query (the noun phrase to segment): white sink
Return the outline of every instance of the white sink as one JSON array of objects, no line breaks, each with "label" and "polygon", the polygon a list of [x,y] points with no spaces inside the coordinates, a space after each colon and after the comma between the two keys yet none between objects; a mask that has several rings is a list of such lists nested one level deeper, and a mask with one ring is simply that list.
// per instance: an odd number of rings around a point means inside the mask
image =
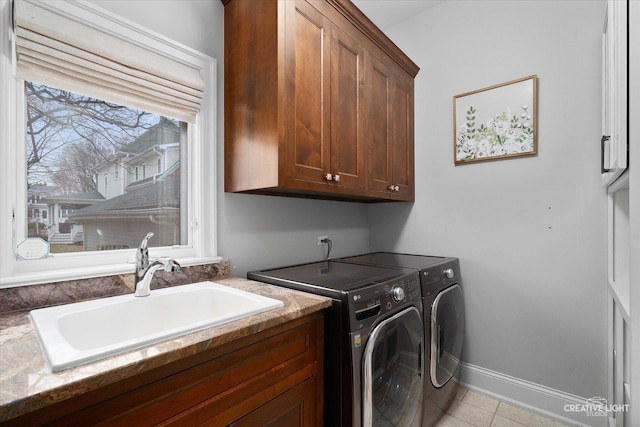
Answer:
[{"label": "white sink", "polygon": [[30,318],[52,371],[58,371],[192,332],[284,306],[282,301],[239,290],[211,282],[201,282],[193,284],[155,290],[148,297],[135,297],[131,294],[34,310],[30,312]]}]

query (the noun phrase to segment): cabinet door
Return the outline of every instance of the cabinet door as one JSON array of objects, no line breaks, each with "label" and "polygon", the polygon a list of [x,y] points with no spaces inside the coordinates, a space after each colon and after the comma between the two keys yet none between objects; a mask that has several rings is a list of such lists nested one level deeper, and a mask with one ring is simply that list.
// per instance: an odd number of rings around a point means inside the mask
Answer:
[{"label": "cabinet door", "polygon": [[330,24],[323,15],[304,1],[286,1],[285,6],[285,103],[284,168],[287,178],[311,181],[324,181],[326,174],[330,172],[330,111],[329,107],[330,87]]},{"label": "cabinet door", "polygon": [[310,427],[316,425],[316,401],[315,397],[316,385],[316,376],[310,378],[281,395],[230,425],[233,427],[255,427],[259,426],[278,427]]},{"label": "cabinet door", "polygon": [[367,55],[367,77],[366,75],[367,89],[367,116],[366,135],[368,158],[368,186],[370,190],[387,192],[392,184],[392,146],[390,129],[391,117],[391,73],[388,67],[371,55]]},{"label": "cabinet door", "polygon": [[414,196],[414,124],[413,80],[398,73],[394,73],[391,83],[391,145],[392,183],[395,193],[405,200],[413,200]]},{"label": "cabinet door", "polygon": [[332,27],[331,49],[331,175],[339,177],[335,184],[365,189],[363,133],[364,129],[364,95],[363,91],[364,79],[364,55],[362,47],[352,38],[336,26]]},{"label": "cabinet door", "polygon": [[404,78],[401,74],[372,55],[368,55],[366,68],[367,74],[367,110],[366,139],[368,147],[368,190],[386,193],[388,198],[402,200],[413,200],[414,195],[413,132],[413,85],[410,78]]}]

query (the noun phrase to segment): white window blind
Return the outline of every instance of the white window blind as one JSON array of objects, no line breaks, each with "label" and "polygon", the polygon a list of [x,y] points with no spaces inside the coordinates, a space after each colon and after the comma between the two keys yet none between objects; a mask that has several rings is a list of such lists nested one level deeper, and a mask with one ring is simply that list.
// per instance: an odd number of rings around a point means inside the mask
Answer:
[{"label": "white window blind", "polygon": [[194,123],[202,101],[204,85],[199,69],[165,56],[160,52],[150,50],[118,36],[117,32],[103,28],[93,20],[91,26],[75,17],[71,19],[65,15],[65,2],[47,2],[35,0],[14,0],[14,17],[17,63],[16,70],[18,78],[43,84],[76,93]]}]

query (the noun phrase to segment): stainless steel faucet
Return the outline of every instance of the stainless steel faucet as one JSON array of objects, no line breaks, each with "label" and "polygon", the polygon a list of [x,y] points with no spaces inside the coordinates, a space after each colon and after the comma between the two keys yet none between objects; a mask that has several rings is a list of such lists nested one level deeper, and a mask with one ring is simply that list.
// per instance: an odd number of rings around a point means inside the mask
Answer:
[{"label": "stainless steel faucet", "polygon": [[169,272],[179,271],[182,266],[170,257],[161,257],[150,262],[148,251],[148,240],[155,235],[150,231],[143,239],[139,246],[136,254],[135,293],[135,297],[142,297],[150,295],[150,286],[151,280],[155,271],[161,268]]}]

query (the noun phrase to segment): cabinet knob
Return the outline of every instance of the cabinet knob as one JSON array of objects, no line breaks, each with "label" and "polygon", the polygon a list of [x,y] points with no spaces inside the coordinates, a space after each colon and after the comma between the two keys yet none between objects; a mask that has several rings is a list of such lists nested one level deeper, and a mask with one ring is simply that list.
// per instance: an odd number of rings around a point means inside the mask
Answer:
[{"label": "cabinet knob", "polygon": [[334,175],[333,179],[335,182],[339,182],[340,180],[340,175],[336,174],[337,175]]},{"label": "cabinet knob", "polygon": [[399,190],[399,186],[397,185],[391,185],[387,188],[391,191],[394,192],[398,192]]},{"label": "cabinet knob", "polygon": [[328,173],[325,175],[325,179],[328,181],[331,181],[333,178],[332,174]]}]

